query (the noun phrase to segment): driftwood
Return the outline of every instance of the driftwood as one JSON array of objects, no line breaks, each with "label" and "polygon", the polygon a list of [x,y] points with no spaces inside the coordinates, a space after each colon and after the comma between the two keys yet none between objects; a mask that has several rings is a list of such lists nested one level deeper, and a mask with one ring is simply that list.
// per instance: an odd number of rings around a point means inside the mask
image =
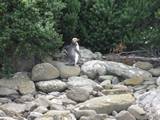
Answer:
[{"label": "driftwood", "polygon": [[155,65],[160,65],[160,57],[145,57],[137,56],[129,55],[125,56],[114,54],[110,54],[106,55],[102,58],[105,60],[119,62],[125,63],[131,65],[138,61],[150,62],[151,63]]}]

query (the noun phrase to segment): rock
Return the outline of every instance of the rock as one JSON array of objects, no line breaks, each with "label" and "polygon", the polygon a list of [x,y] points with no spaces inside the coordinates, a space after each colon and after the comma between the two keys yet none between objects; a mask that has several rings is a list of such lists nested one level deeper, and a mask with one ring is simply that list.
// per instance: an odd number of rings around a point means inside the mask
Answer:
[{"label": "rock", "polygon": [[25,102],[26,107],[26,111],[32,111],[36,108],[38,107],[38,103],[34,102],[36,101],[33,101],[29,102]]},{"label": "rock", "polygon": [[52,117],[52,120],[76,120],[75,116],[68,111],[61,111],[55,110],[51,110],[44,114],[44,117]]},{"label": "rock", "polygon": [[106,74],[106,67],[105,62],[97,60],[91,60],[93,61],[89,61],[83,64],[81,68],[81,70],[83,73],[84,74],[88,76],[88,77],[93,79],[97,77],[97,76],[101,76]]},{"label": "rock", "polygon": [[43,106],[40,106],[36,108],[33,112],[35,112],[42,113],[42,114],[47,112],[49,110],[47,108]]},{"label": "rock", "polygon": [[94,116],[83,116],[79,119],[82,120],[103,120],[108,116],[106,115],[102,115],[98,114]]},{"label": "rock", "polygon": [[70,77],[68,80],[67,85],[68,83],[68,86],[72,88],[73,87],[90,87],[94,89],[102,89],[102,87],[97,83],[90,79],[78,77]]},{"label": "rock", "polygon": [[33,101],[34,100],[34,96],[31,94],[28,94],[21,96],[21,99],[20,97],[21,101],[27,102],[25,101]]},{"label": "rock", "polygon": [[123,81],[124,84],[127,85],[134,85],[132,86],[136,85],[140,85],[144,80],[143,77],[135,76],[133,77],[132,77]]},{"label": "rock", "polygon": [[33,67],[32,72],[32,80],[35,81],[48,80],[58,78],[60,74],[57,68],[52,65],[48,63],[40,63],[42,64],[37,64],[37,65]]},{"label": "rock", "polygon": [[132,66],[137,67],[144,70],[149,70],[154,67],[153,66],[152,64],[148,62],[143,62],[139,61],[137,62]]},{"label": "rock", "polygon": [[111,81],[110,80],[106,80],[101,83],[99,84],[104,88],[108,88],[108,86],[111,86]]},{"label": "rock", "polygon": [[108,95],[119,94],[124,94],[129,92],[124,90],[118,89],[108,89],[106,90],[102,90],[102,92],[104,95]]},{"label": "rock", "polygon": [[[45,117],[36,118],[35,120],[53,120],[53,117],[49,117],[45,116]],[[59,119],[58,118],[58,120],[59,120]]]},{"label": "rock", "polygon": [[119,120],[136,120],[134,116],[127,111],[122,111],[116,115],[116,119]]},{"label": "rock", "polygon": [[111,111],[120,111],[126,109],[133,103],[135,99],[134,98],[131,94],[120,94],[118,95],[111,95],[105,96],[94,98],[91,99],[86,101],[86,102],[78,104],[76,107],[76,108],[83,109],[95,110],[98,113],[105,113],[109,114],[113,112]]},{"label": "rock", "polygon": [[60,92],[65,90],[67,87],[66,83],[65,83],[60,80],[56,79],[54,80],[44,81],[36,82],[36,86],[39,90],[47,93],[56,91]]},{"label": "rock", "polygon": [[156,81],[156,83],[159,87],[160,85],[160,77],[158,77]]},{"label": "rock", "polygon": [[141,89],[146,89],[148,85],[138,85],[133,88],[135,91],[143,90]]},{"label": "rock", "polygon": [[81,57],[80,60],[81,64],[82,63],[86,62],[95,58],[95,54],[91,51],[90,50],[83,47],[81,47],[80,50]]},{"label": "rock", "polygon": [[146,112],[142,109],[144,108],[142,108],[137,105],[131,105],[128,109],[129,112],[138,120],[147,120]]},{"label": "rock", "polygon": [[6,103],[8,104],[4,104],[0,106],[1,107],[4,109],[7,109],[8,111],[12,111],[16,113],[21,113],[25,111],[26,107],[26,105],[24,104],[10,103]]},{"label": "rock", "polygon": [[73,100],[77,102],[83,102],[87,100],[88,98],[89,100],[89,97],[90,93],[86,90],[82,88],[74,87],[76,88],[70,88],[72,89],[68,90],[66,94],[68,98]]},{"label": "rock", "polygon": [[147,119],[152,120],[159,120],[160,116],[160,90],[154,90],[150,91],[140,95],[137,100],[137,103],[139,103],[139,105],[143,107],[147,112],[147,115],[150,117]]},{"label": "rock", "polygon": [[112,84],[118,84],[120,82],[116,76],[110,75],[102,75],[104,76],[99,76],[98,80],[99,82],[108,81],[106,80],[111,81]]},{"label": "rock", "polygon": [[71,66],[65,65],[63,62],[53,61],[50,63],[55,66],[60,72],[60,77],[62,78],[66,78],[74,76],[78,76],[80,73],[80,67],[76,66]]},{"label": "rock", "polygon": [[0,117],[0,120],[15,120],[17,119],[13,119],[12,117]]},{"label": "rock", "polygon": [[34,120],[35,118],[39,118],[43,116],[43,114],[42,113],[34,112],[30,112],[29,116],[28,116],[27,120]]},{"label": "rock", "polygon": [[18,92],[16,90],[4,87],[0,87],[0,96],[7,96],[14,95],[18,95]]},{"label": "rock", "polygon": [[95,52],[94,54],[94,58],[97,60],[101,60],[102,58],[102,54],[99,52]]},{"label": "rock", "polygon": [[102,90],[102,92],[104,95],[115,94],[123,94],[131,92],[130,91],[127,86],[121,85],[111,85],[110,88],[105,88],[107,89]]},{"label": "rock", "polygon": [[0,103],[4,104],[7,103],[11,102],[11,99],[7,98],[0,98]]},{"label": "rock", "polygon": [[74,111],[74,113],[77,119],[80,119],[80,117],[85,116],[96,116],[96,112],[93,110],[78,110]]},{"label": "rock", "polygon": [[45,96],[41,96],[36,99],[35,98],[35,102],[39,105],[37,106],[43,106],[47,108],[48,106],[49,108],[50,102]]},{"label": "rock", "polygon": [[0,117],[6,117],[7,116],[4,111],[0,110]]},{"label": "rock", "polygon": [[34,93],[35,91],[35,86],[33,82],[34,81],[31,81],[28,75],[26,74],[28,73],[22,72],[17,72],[19,73],[15,73],[15,74],[12,78],[8,79],[1,79],[0,82],[0,86],[7,87],[12,89],[19,90],[19,91],[21,94],[25,94]]},{"label": "rock", "polygon": [[146,85],[151,85],[156,84],[156,82],[157,78],[151,77],[151,78],[146,80],[141,84]]},{"label": "rock", "polygon": [[160,67],[158,68],[154,68],[149,70],[149,71],[153,76],[158,77],[160,76]]},{"label": "rock", "polygon": [[112,75],[102,75],[101,77],[100,75],[98,79],[100,82],[108,80],[111,81],[116,78],[117,80],[118,78]]},{"label": "rock", "polygon": [[148,72],[144,70],[138,68],[123,64],[124,63],[120,63],[109,61],[104,62],[106,63],[106,68],[107,72],[111,73],[112,74],[126,78],[130,78],[135,76],[139,76],[145,79],[150,78],[148,77],[152,77],[152,75]]}]

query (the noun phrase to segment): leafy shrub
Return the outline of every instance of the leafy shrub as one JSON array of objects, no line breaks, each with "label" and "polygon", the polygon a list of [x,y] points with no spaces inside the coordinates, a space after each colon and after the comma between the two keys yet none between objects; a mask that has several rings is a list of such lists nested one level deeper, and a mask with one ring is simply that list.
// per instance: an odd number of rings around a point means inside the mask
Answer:
[{"label": "leafy shrub", "polygon": [[62,44],[62,37],[61,35],[57,33],[57,28],[58,29],[56,25],[58,21],[61,14],[61,10],[65,7],[63,3],[59,0],[37,0],[33,1],[27,0],[10,0],[12,1],[1,0],[0,9],[0,52],[1,58],[0,62],[2,66],[2,70],[4,71],[8,71],[6,66],[8,66],[8,62],[12,63],[14,55],[15,56],[33,56],[37,55],[39,56],[49,54],[53,54],[55,50],[59,48]]}]

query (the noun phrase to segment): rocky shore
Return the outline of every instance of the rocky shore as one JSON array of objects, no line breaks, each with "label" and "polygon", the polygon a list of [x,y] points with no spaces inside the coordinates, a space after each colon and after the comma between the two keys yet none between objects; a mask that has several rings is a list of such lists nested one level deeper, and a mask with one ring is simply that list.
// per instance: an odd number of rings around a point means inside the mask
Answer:
[{"label": "rocky shore", "polygon": [[82,66],[69,66],[64,63],[65,62],[55,61],[51,59],[45,59],[43,63],[35,65],[32,69],[31,73],[25,72],[19,72],[15,73],[13,77],[9,79],[4,78],[0,79],[0,120],[159,120],[160,114],[160,67],[153,67],[152,63],[144,62],[137,62],[132,66],[121,63],[110,61],[103,61],[101,53],[93,53],[86,49],[81,50],[82,59],[81,60]]}]

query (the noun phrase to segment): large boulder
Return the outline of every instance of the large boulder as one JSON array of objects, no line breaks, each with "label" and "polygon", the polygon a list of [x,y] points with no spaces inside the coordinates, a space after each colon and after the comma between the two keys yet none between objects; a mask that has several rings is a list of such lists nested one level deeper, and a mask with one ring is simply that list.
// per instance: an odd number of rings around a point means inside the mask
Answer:
[{"label": "large boulder", "polygon": [[68,80],[67,85],[68,83],[68,87],[87,87],[95,89],[101,89],[102,87],[97,83],[90,79],[79,77],[70,77]]},{"label": "large boulder", "polygon": [[106,63],[104,61],[96,60],[91,60],[93,61],[89,61],[83,64],[81,68],[82,72],[89,77],[93,79],[96,77],[98,76],[96,75],[102,76],[100,75],[105,75],[106,73]]},{"label": "large boulder", "polygon": [[125,78],[129,78],[137,76],[139,76],[145,79],[146,79],[152,76],[150,73],[144,70],[138,68],[123,64],[124,63],[119,63],[110,61],[106,61],[105,63],[107,72],[110,72],[112,74],[116,74],[114,75],[120,76]]},{"label": "large boulder", "polygon": [[60,73],[60,77],[62,78],[66,78],[74,76],[78,76],[80,73],[80,67],[76,66],[73,66],[65,65],[65,63],[56,61],[50,61],[50,63],[56,67],[59,71]]},{"label": "large boulder", "polygon": [[139,105],[143,107],[146,111],[148,111],[147,113],[149,117],[149,120],[159,120],[160,116],[160,90],[155,90],[153,91],[153,90],[140,95],[138,98],[137,103],[139,103]]},{"label": "large boulder", "polygon": [[111,111],[115,111],[119,112],[119,111],[127,109],[135,100],[135,98],[130,94],[118,94],[120,95],[116,94],[118,95],[111,95],[99,97],[88,100],[86,102],[78,104],[76,107],[80,109],[87,109],[94,110],[98,113],[105,113],[109,114],[113,112]]},{"label": "large boulder", "polygon": [[56,79],[54,80],[44,81],[36,82],[36,86],[39,90],[47,93],[51,92],[56,91],[60,92],[66,89],[67,87],[66,83],[65,83],[60,80]]},{"label": "large boulder", "polygon": [[17,90],[22,94],[27,94],[35,92],[35,86],[33,82],[32,80],[31,82],[31,80],[27,74],[28,73],[23,72],[19,72],[15,74],[12,78],[8,79],[4,78],[5,79],[0,79],[0,86],[7,87],[11,89],[13,89]]},{"label": "large boulder", "polygon": [[35,81],[47,80],[54,79],[58,77],[59,77],[60,74],[59,73],[58,69],[49,63],[40,63],[42,64],[37,64],[37,65],[33,67],[32,72],[32,80]]}]

